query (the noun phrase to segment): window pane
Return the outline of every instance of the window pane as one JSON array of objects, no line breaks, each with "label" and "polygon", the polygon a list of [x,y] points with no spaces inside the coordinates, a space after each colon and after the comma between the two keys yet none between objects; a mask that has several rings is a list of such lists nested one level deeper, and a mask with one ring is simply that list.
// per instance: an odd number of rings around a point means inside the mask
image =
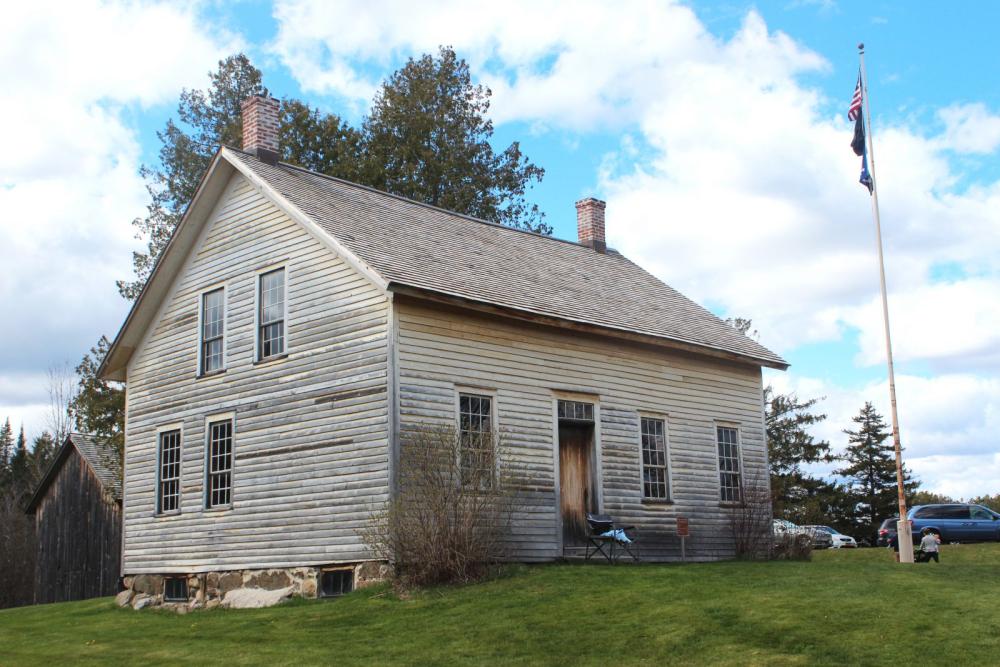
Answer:
[{"label": "window pane", "polygon": [[202,298],[202,318],[201,373],[222,369],[222,355],[224,328],[224,290],[220,288],[211,292],[205,293]]},{"label": "window pane", "polygon": [[180,452],[180,431],[175,430],[161,433],[159,437],[159,448],[157,502],[157,508],[159,512],[168,512],[177,510],[179,506]]},{"label": "window pane", "polygon": [[720,482],[720,496],[723,502],[737,502],[740,498],[741,476],[738,443],[738,432],[736,428],[730,427],[717,427],[717,442],[719,458]]},{"label": "window pane", "polygon": [[259,292],[259,328],[258,332],[259,340],[259,354],[262,359],[268,357],[283,354],[285,349],[284,324],[284,309],[285,305],[284,286],[284,268],[260,276]]},{"label": "window pane", "polygon": [[231,503],[232,435],[232,420],[209,423],[208,462],[208,490],[206,502],[208,507],[225,506]]},{"label": "window pane", "polygon": [[646,498],[667,498],[666,447],[664,420],[641,417],[640,422],[640,431],[643,466],[643,493]]},{"label": "window pane", "polygon": [[490,487],[493,483],[494,471],[491,411],[492,407],[492,397],[483,395],[461,394],[459,398],[460,459],[463,484],[479,484]]}]

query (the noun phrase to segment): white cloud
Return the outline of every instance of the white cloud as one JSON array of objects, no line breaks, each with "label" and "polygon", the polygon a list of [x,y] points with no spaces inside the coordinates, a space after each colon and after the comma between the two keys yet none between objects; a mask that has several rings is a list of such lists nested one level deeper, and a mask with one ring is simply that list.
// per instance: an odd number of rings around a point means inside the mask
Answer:
[{"label": "white cloud", "polygon": [[946,126],[944,144],[956,152],[986,154],[994,152],[1000,145],[1000,115],[991,114],[981,102],[972,104],[953,105],[939,111],[939,116]]},{"label": "white cloud", "polygon": [[[824,74],[832,69],[823,57],[781,32],[771,32],[758,12],[750,11],[736,34],[726,40],[710,33],[691,8],[672,3],[505,3],[485,6],[449,1],[430,5],[395,2],[352,3],[283,0],[274,11],[281,28],[271,47],[305,89],[367,101],[380,75],[403,56],[432,51],[440,44],[452,44],[494,93],[493,118],[583,134],[610,131],[624,136],[620,150],[605,157],[598,181],[608,204],[609,242],[683,292],[735,315],[752,317],[766,344],[789,354],[805,342],[838,340],[858,330],[861,347],[855,364],[882,364],[882,328],[870,200],[857,179],[861,164],[848,148],[852,128],[839,103],[834,117],[822,92],[801,82],[804,74]],[[1000,366],[1000,192],[1000,183],[967,186],[951,160],[955,153],[990,153],[1000,144],[999,118],[975,102],[940,110],[944,130],[938,137],[890,118],[876,117],[876,160],[896,350],[899,360],[932,365],[939,378],[899,377],[903,430],[913,465],[933,489],[973,488],[976,468],[989,453],[1000,407],[1000,393],[991,377],[974,374]],[[866,398],[884,410],[885,387],[842,387],[790,375],[783,381],[803,387],[803,396],[828,394],[829,421],[821,428],[835,441]],[[949,283],[935,280],[935,268],[944,265],[959,267]],[[844,80],[845,99],[855,83],[849,71]],[[982,483],[1000,485],[995,475]]]},{"label": "white cloud", "polygon": [[0,83],[6,98],[0,109],[0,126],[5,130],[4,149],[0,154],[0,247],[4,247],[4,277],[0,285],[0,302],[13,305],[8,313],[19,325],[6,327],[0,358],[0,371],[5,379],[19,378],[17,395],[9,393],[0,402],[0,416],[20,414],[39,419],[39,403],[31,397],[45,391],[37,375],[18,375],[66,362],[75,363],[102,334],[114,335],[128,306],[118,295],[113,281],[131,275],[131,250],[137,246],[129,221],[143,213],[147,196],[138,172],[140,149],[128,114],[176,99],[181,88],[204,85],[204,74],[236,44],[231,36],[206,23],[193,3],[73,3],[21,3],[7,6],[0,27]]},{"label": "white cloud", "polygon": [[[925,489],[965,498],[985,493],[996,493],[1000,486],[1000,380],[963,373],[928,377],[897,375],[897,394],[901,437],[904,448],[904,461],[917,475]],[[829,441],[837,454],[841,453],[848,442],[843,430],[856,428],[852,421],[866,401],[872,402],[887,424],[891,424],[888,386],[887,380],[859,387],[845,387],[821,379],[798,376],[793,373],[771,374],[768,379],[778,393],[796,392],[802,399],[825,397],[814,409],[829,416],[811,431],[815,437]],[[822,471],[827,473],[837,466],[829,466]]]}]

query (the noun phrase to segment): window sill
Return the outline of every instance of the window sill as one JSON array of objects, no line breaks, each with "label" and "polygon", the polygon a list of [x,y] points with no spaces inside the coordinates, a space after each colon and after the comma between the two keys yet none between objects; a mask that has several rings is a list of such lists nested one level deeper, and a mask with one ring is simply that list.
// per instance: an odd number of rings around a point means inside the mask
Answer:
[{"label": "window sill", "polygon": [[195,379],[202,379],[209,378],[222,375],[226,373],[226,369],[225,368],[213,371],[206,373],[198,374]]},{"label": "window sill", "polygon": [[203,513],[210,514],[217,513],[221,513],[232,510],[234,505],[229,504],[227,505],[221,505],[203,509]]},{"label": "window sill", "polygon": [[154,512],[153,517],[157,519],[162,518],[166,518],[180,515],[182,511],[178,510],[173,510],[165,512]]},{"label": "window sill", "polygon": [[640,502],[644,505],[658,506],[660,505],[668,506],[676,504],[672,499],[647,498],[643,498]]},{"label": "window sill", "polygon": [[253,364],[254,366],[267,364],[283,360],[289,357],[288,353],[284,353],[279,355],[275,355],[265,358],[254,361]]}]

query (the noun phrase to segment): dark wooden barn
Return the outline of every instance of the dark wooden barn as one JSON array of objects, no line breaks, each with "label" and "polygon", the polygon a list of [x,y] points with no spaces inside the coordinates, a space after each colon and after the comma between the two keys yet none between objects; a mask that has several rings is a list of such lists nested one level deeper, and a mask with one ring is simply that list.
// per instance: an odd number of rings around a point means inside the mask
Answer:
[{"label": "dark wooden barn", "polygon": [[37,488],[26,509],[28,513],[34,515],[38,548],[36,562],[34,600],[36,604],[84,599],[117,594],[120,589],[120,568],[122,520],[120,483],[113,469],[113,454],[96,439],[86,435],[75,433],[68,436]]}]

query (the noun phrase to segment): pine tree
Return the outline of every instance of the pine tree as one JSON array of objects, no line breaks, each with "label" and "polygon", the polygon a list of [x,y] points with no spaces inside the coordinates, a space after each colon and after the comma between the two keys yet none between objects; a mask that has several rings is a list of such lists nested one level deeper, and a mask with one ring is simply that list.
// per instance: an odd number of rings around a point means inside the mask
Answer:
[{"label": "pine tree", "polygon": [[522,153],[518,142],[512,142],[503,152],[495,153],[490,142],[494,129],[487,116],[491,91],[483,85],[472,85],[468,64],[449,47],[440,47],[437,57],[426,54],[417,59],[412,58],[388,79],[377,94],[363,130],[367,158],[366,183],[379,189],[468,215],[545,234],[553,232],[539,208],[526,202],[525,193],[534,181],[541,181],[545,170],[530,162]]},{"label": "pine tree", "polygon": [[9,418],[7,418],[2,426],[0,426],[0,494],[11,486],[11,471],[10,469],[11,459],[14,453],[14,444],[13,433]]},{"label": "pine tree", "polygon": [[[847,479],[850,492],[854,500],[856,511],[855,523],[860,534],[874,541],[878,526],[883,519],[898,515],[898,497],[894,449],[891,442],[886,443],[891,434],[883,418],[874,408],[870,402],[866,403],[857,416],[851,420],[858,426],[856,430],[844,430],[849,442],[844,457],[847,465],[835,473]],[[919,485],[911,479],[909,472],[904,468],[904,489],[911,495]]]},{"label": "pine tree", "polygon": [[[820,399],[801,400],[794,394],[776,394],[769,385],[764,391],[765,413],[765,424],[767,436],[773,511],[774,515],[795,522],[801,522],[806,512],[805,504],[819,502],[816,494],[833,492],[837,487],[812,478],[803,469],[803,465],[832,461],[829,442],[817,441],[807,430],[826,419],[826,415],[811,412]],[[838,502],[832,498],[824,498],[821,503],[832,504]]]}]

